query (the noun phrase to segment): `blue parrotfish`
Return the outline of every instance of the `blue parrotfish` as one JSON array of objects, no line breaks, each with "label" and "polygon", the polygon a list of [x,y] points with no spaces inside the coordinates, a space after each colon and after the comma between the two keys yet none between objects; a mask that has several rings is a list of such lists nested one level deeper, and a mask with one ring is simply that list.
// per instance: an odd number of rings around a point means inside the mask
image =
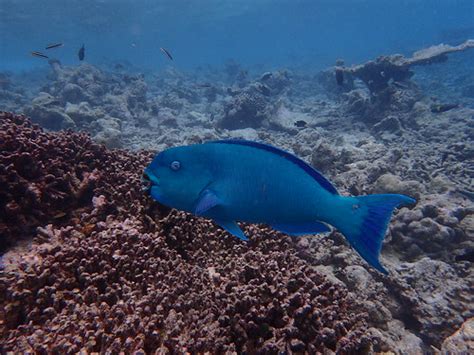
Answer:
[{"label": "blue parrotfish", "polygon": [[416,201],[410,197],[399,194],[377,194],[362,196],[342,196],[330,182],[319,172],[302,160],[288,152],[266,144],[243,140],[223,140],[192,145],[169,148],[159,153],[145,170],[143,177],[144,189],[148,191],[151,197],[163,205],[210,219],[229,233],[243,240],[248,240],[236,221],[267,224],[276,230],[292,236],[298,236],[330,232],[332,226],[342,233],[354,249],[373,267],[383,273],[388,273],[379,260],[382,244],[393,210],[402,205],[411,204]]}]

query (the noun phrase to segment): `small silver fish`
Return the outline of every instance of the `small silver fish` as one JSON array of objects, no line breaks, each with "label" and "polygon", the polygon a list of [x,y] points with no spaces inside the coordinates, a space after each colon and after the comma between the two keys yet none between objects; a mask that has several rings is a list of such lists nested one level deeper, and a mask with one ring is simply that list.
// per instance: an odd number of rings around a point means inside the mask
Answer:
[{"label": "small silver fish", "polygon": [[83,61],[85,57],[85,46],[84,43],[80,49],[79,49],[78,53],[78,57],[80,61]]},{"label": "small silver fish", "polygon": [[173,58],[169,51],[166,49],[162,47],[160,47],[160,50],[171,60],[173,60]]},{"label": "small silver fish", "polygon": [[63,45],[63,43],[52,43],[54,44],[50,44],[45,47],[46,51],[47,50],[55,48],[62,47]]},{"label": "small silver fish", "polygon": [[42,53],[37,51],[32,51],[31,54],[33,56],[49,59],[49,57]]},{"label": "small silver fish", "polygon": [[201,88],[211,88],[212,86],[211,84],[207,83],[203,83],[201,84],[197,84],[196,87]]}]

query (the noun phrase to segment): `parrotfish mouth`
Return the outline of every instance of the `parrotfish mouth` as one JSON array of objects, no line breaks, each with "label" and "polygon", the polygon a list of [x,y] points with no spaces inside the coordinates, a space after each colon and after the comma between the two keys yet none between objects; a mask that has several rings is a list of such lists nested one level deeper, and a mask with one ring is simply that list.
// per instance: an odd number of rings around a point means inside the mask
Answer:
[{"label": "parrotfish mouth", "polygon": [[146,168],[141,178],[141,187],[143,192],[150,193],[153,186],[158,186],[159,184],[159,180],[153,172]]},{"label": "parrotfish mouth", "polygon": [[146,193],[147,193],[151,190],[152,184],[152,183],[149,177],[146,173],[143,173],[142,177],[141,178],[141,190]]}]

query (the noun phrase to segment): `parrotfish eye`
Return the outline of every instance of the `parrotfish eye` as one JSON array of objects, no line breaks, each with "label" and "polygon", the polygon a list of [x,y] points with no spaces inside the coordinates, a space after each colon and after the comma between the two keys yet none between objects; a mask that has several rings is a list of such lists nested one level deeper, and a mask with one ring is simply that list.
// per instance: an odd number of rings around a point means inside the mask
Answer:
[{"label": "parrotfish eye", "polygon": [[178,161],[173,161],[172,163],[171,161],[170,168],[174,171],[176,171],[180,169],[180,162]]}]

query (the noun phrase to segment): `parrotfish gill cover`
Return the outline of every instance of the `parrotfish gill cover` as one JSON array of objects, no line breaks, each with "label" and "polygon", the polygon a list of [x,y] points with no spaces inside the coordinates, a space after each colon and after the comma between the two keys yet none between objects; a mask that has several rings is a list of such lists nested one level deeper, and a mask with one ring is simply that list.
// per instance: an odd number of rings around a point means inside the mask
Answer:
[{"label": "parrotfish gill cover", "polygon": [[393,211],[397,206],[414,203],[415,199],[399,194],[378,194],[354,197],[341,196],[330,182],[319,172],[300,159],[287,152],[269,145],[245,140],[225,140],[193,145],[171,148],[159,153],[145,170],[145,177],[150,185],[149,191],[152,197],[166,206],[182,210],[211,219],[221,227],[240,239],[248,240],[236,222],[265,223],[282,232],[295,236],[327,232],[331,230],[329,226],[335,227],[344,235],[355,250],[372,266],[381,272],[388,273],[378,260],[384,236]]}]

